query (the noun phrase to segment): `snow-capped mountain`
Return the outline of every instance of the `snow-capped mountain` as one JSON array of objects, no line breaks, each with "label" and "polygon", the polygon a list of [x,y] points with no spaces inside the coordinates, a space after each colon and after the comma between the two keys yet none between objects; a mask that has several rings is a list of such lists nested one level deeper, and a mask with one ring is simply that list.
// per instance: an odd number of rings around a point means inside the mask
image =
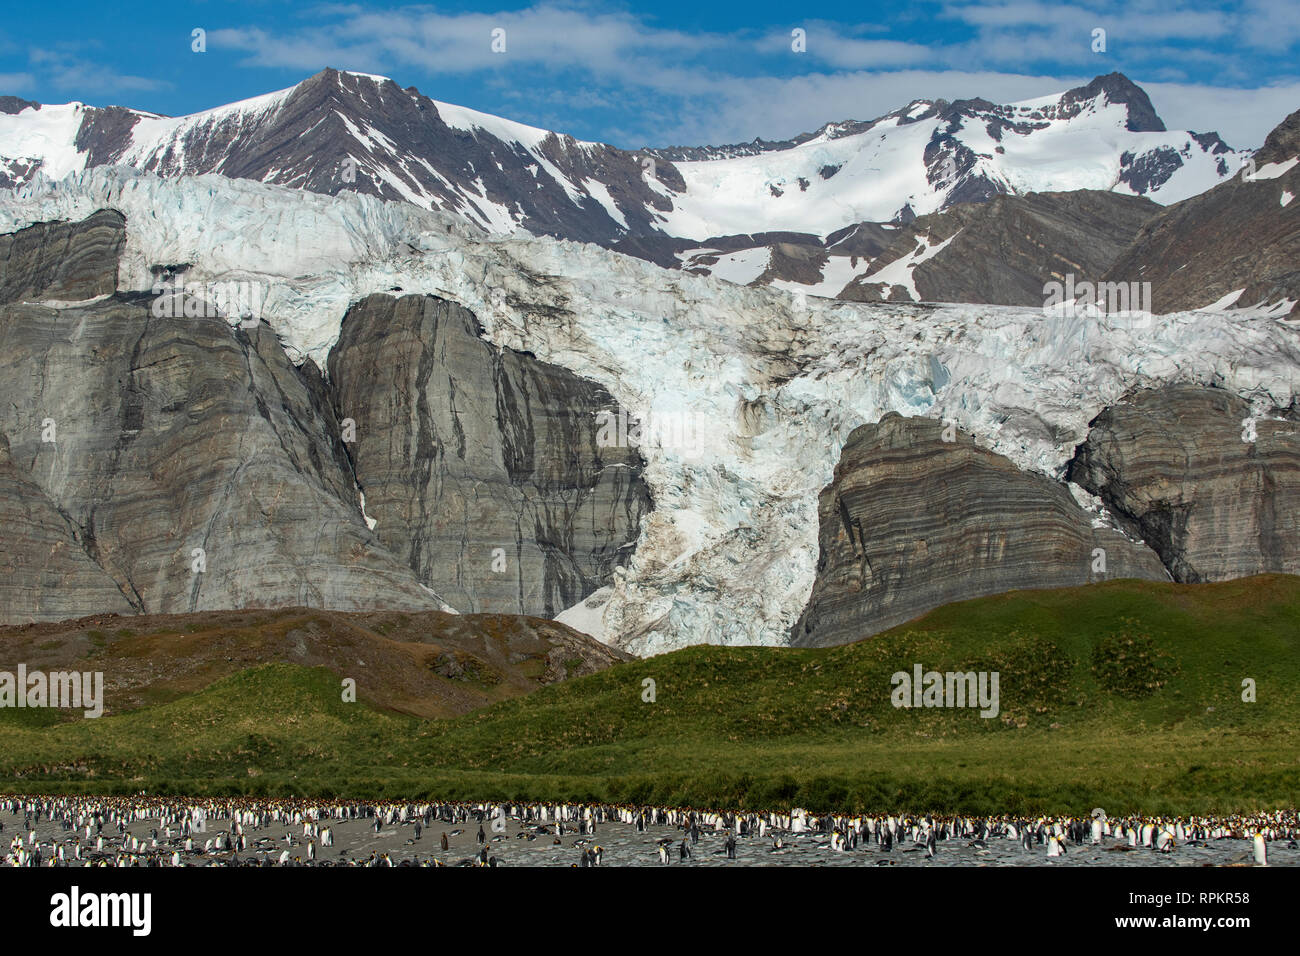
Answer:
[{"label": "snow-capped mountain", "polygon": [[996,195],[1091,189],[1145,196],[1165,205],[1202,192],[1236,171],[1244,158],[1215,135],[1166,130],[1144,92],[1118,73],[1062,94],[1004,106],[976,98],[952,102],[919,100],[875,120],[836,122],[787,142],[721,147],[621,150],[433,100],[384,77],[328,69],[288,89],[184,117],[171,118],[124,108],[36,104],[10,97],[0,98],[0,185],[27,181],[37,169],[54,178],[99,165],[127,165],[168,178],[213,173],[329,194],[356,192],[449,212],[492,233],[524,232],[602,244],[674,267],[717,251],[717,237],[786,231],[822,238],[863,221],[906,224],[917,216]]},{"label": "snow-capped mountain", "polygon": [[1171,203],[1206,190],[1237,169],[1241,159],[1216,135],[1167,131],[1142,90],[1118,73],[1062,94],[1009,105],[996,105],[984,100],[918,101],[874,121],[829,124],[810,136],[785,144],[767,144],[751,155],[732,155],[734,151],[664,151],[664,157],[698,157],[676,164],[685,182],[684,194],[663,219],[663,230],[672,235],[693,238],[781,230],[809,232],[823,236],[854,221],[903,222],[957,203],[985,200],[993,195],[1085,189],[1112,190]]},{"label": "snow-capped mountain", "polygon": [[[169,177],[213,173],[332,194],[357,192],[452,212],[463,220],[498,233],[520,228],[533,233],[608,242],[631,231],[653,231],[650,211],[670,204],[651,189],[634,154],[431,100],[412,88],[403,90],[391,79],[330,69],[290,88],[185,117],[171,118],[117,107],[99,108],[76,103],[45,107],[10,98],[0,103],[0,155],[57,178],[76,170],[104,165],[125,165]],[[619,207],[609,197],[610,190],[622,197]]]},{"label": "snow-capped mountain", "polygon": [[[1058,482],[1096,415],[1139,386],[1175,382],[1214,387],[1255,404],[1259,417],[1296,403],[1300,339],[1288,323],[1249,312],[1048,315],[1039,307],[886,305],[817,299],[673,271],[589,245],[548,239],[487,237],[448,214],[358,195],[327,196],[210,175],[168,180],[124,169],[91,169],[56,182],[44,177],[0,197],[0,233],[38,222],[82,220],[100,209],[119,209],[127,224],[117,288],[148,291],[166,263],[188,262],[187,282],[244,282],[267,287],[263,315],[292,356],[326,365],[350,305],[373,293],[433,294],[471,309],[489,342],[558,365],[603,386],[621,407],[674,426],[640,445],[654,510],[641,518],[635,550],[606,587],[560,617],[636,653],[652,653],[693,643],[784,644],[809,599],[818,570],[818,494],[829,484],[849,433],[892,412],[947,421],[1020,468]],[[64,302],[40,314],[56,323]],[[29,434],[38,415],[15,425]]]},{"label": "snow-capped mountain", "polygon": [[1294,199],[1300,192],[1300,114],[1297,110],[1276,127],[1240,174],[1193,198],[1169,208],[1146,223],[1129,248],[1113,264],[1109,278],[1132,276],[1152,283],[1156,311],[1216,306],[1271,307],[1280,315],[1291,314],[1300,302],[1300,231]]}]

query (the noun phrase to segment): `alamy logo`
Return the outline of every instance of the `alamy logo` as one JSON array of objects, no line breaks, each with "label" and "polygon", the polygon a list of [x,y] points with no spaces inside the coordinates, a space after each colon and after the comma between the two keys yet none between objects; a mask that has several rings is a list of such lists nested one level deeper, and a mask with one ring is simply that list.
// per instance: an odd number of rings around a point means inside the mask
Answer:
[{"label": "alamy logo", "polygon": [[642,445],[686,452],[702,450],[704,432],[699,416],[692,413],[651,413],[643,415],[630,414],[625,408],[617,411],[602,410],[596,414],[598,429],[596,439],[599,448],[635,448]]},{"label": "alamy logo", "polygon": [[97,718],[103,714],[103,672],[57,672],[28,671],[25,664],[20,664],[15,673],[0,670],[0,708],[56,708],[83,709],[85,718]]},{"label": "alamy logo", "polygon": [[950,707],[978,707],[982,718],[995,718],[999,712],[999,672],[950,672],[924,671],[922,664],[915,664],[912,675],[902,670],[893,674],[891,680],[892,687],[891,702],[895,708]]},{"label": "alamy logo", "polygon": [[152,315],[156,318],[238,318],[240,327],[246,329],[256,328],[261,318],[267,295],[267,288],[263,283],[241,280],[224,280],[211,282],[191,282],[187,283],[158,281],[152,287],[152,294],[156,296],[151,307]]},{"label": "alamy logo", "polygon": [[129,927],[137,937],[150,935],[151,929],[151,893],[138,893],[81,892],[75,884],[68,893],[57,893],[51,896],[50,925],[60,928],[95,927]]},{"label": "alamy logo", "polygon": [[1107,314],[1152,313],[1151,282],[1076,282],[1074,273],[1064,276],[1064,281],[1049,281],[1043,285],[1044,311],[1069,317],[1085,314],[1103,313]]}]

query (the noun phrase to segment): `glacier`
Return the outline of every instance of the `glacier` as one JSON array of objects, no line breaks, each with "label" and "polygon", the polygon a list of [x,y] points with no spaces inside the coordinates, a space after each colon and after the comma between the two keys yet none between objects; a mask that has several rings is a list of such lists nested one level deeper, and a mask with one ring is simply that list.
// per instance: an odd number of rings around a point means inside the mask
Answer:
[{"label": "glacier", "polygon": [[844,441],[852,430],[891,411],[951,420],[985,447],[1057,480],[1094,415],[1138,385],[1177,382],[1216,385],[1244,397],[1259,416],[1297,401],[1300,336],[1295,324],[1258,311],[1067,315],[1011,306],[851,303],[674,272],[593,245],[487,232],[444,213],[352,193],[334,197],[215,175],[166,180],[122,167],[96,167],[55,180],[38,174],[28,185],[0,195],[0,232],[42,221],[82,219],[98,208],[116,208],[127,217],[128,238],[119,278],[120,290],[149,290],[155,283],[152,266],[189,264],[185,282],[261,283],[265,290],[265,316],[296,363],[310,358],[323,369],[348,305],[371,292],[429,293],[458,301],[476,313],[491,344],[523,350],[603,384],[620,404],[645,416],[690,422],[698,440],[677,443],[668,432],[641,446],[656,509],[643,522],[635,554],[607,588],[560,617],[629,652],[647,656],[695,643],[782,645],[811,592],[818,551],[817,495],[830,479]]}]

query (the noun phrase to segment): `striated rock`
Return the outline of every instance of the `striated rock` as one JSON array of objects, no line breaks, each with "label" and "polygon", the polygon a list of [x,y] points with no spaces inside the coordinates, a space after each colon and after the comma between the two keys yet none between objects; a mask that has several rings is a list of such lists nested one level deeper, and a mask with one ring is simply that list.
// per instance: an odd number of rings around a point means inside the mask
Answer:
[{"label": "striated rock", "polygon": [[79,223],[55,222],[38,223],[9,235],[0,235],[0,303],[50,300],[79,301],[113,293],[117,287],[118,261],[126,239],[125,218],[116,210],[99,210]]},{"label": "striated rock", "polygon": [[7,438],[0,433],[0,622],[57,621],[83,614],[88,607],[111,613],[131,613],[135,610],[113,580],[83,549],[74,526],[11,459]]},{"label": "striated rock", "polygon": [[[1042,306],[1045,298],[1044,284],[1072,273],[1081,281],[1097,281],[1160,207],[1145,198],[1092,190],[1032,194],[1025,196],[996,196],[986,202],[959,205],[913,220],[865,272],[839,291],[838,298],[859,301],[899,301],[958,302]],[[916,254],[917,248],[933,248],[946,243],[939,252]],[[915,297],[903,282],[902,270],[909,276]]]},{"label": "striated rock", "polygon": [[[61,310],[23,303],[0,307],[0,429],[9,436],[12,457],[68,523],[73,537],[134,608],[149,613],[295,605],[343,609],[439,607],[439,602],[365,525],[330,410],[312,391],[310,365],[295,370],[269,327],[235,331],[221,318],[155,318],[147,295],[117,294],[93,304]],[[35,541],[23,547],[22,561],[38,564],[47,546]],[[33,617],[31,606],[9,605],[3,618],[13,621]],[[82,613],[114,607],[87,594],[79,600]],[[195,572],[196,549],[201,549],[205,569]]]},{"label": "striated rock", "polygon": [[[819,495],[820,553],[811,598],[790,639],[797,646],[827,646],[865,638],[943,604],[1016,589],[1073,586],[1104,578],[1168,579],[1155,553],[1108,527],[1093,528],[1092,516],[1082,510],[1066,487],[1044,476],[1022,471],[1010,461],[976,445],[955,429],[946,443],[943,423],[929,418],[905,418],[890,412],[880,422],[855,428],[844,447],[831,484]],[[1093,571],[1095,548],[1105,549],[1105,575]]]},{"label": "striated rock", "polygon": [[1124,519],[1155,549],[1177,582],[1217,581],[1266,572],[1300,573],[1300,427],[1295,420],[1253,419],[1247,402],[1224,390],[1173,384],[1162,388],[1140,390],[1098,415],[1069,467],[1069,478],[1101,497],[1111,511]]},{"label": "striated rock", "polygon": [[328,364],[338,417],[355,421],[357,441],[349,447],[377,536],[457,609],[554,616],[610,581],[614,567],[627,562],[651,500],[636,449],[598,446],[599,412],[619,409],[604,387],[525,353],[497,349],[480,338],[481,328],[470,311],[438,297],[371,295],[349,308]]}]

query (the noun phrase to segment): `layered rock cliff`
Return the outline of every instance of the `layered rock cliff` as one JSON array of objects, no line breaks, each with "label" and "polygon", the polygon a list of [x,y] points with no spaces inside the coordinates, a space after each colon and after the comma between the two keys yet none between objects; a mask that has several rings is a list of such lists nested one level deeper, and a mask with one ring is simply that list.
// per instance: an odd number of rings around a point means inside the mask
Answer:
[{"label": "layered rock cliff", "polygon": [[78,529],[25,473],[12,462],[7,438],[0,436],[0,621],[57,621],[78,616],[93,607],[107,612],[127,614],[136,611],[109,574],[89,555],[78,538]]},{"label": "layered rock cliff", "polygon": [[353,419],[356,437],[350,448],[376,534],[451,604],[462,610],[554,615],[582,600],[611,578],[615,565],[626,563],[636,542],[641,516],[650,510],[650,494],[641,476],[643,462],[635,447],[600,447],[601,412],[618,416],[618,406],[603,387],[525,353],[495,347],[479,338],[483,330],[468,310],[438,297],[371,295],[349,309],[329,361],[329,376],[339,419]]},{"label": "layered rock cliff", "polygon": [[[445,586],[459,609],[555,614],[609,582],[615,565],[629,556],[649,500],[635,449],[597,448],[598,410],[618,410],[605,389],[562,369],[481,341],[473,315],[445,300],[372,296],[355,306],[331,364],[336,380],[327,384],[310,360],[295,368],[269,324],[233,327],[221,314],[164,314],[151,293],[113,293],[125,231],[122,215],[103,211],[79,223],[41,223],[8,238],[0,286],[11,301],[0,308],[0,433],[8,439],[0,467],[0,559],[0,621],[17,623],[103,612],[173,613],[251,607],[304,606],[337,609],[426,609],[446,606],[437,591]],[[360,482],[347,451],[354,422]],[[362,489],[370,492],[370,517],[363,512]]]},{"label": "layered rock cliff", "polygon": [[865,638],[946,603],[1017,589],[1073,586],[1103,579],[1133,577],[1167,581],[1167,575],[1153,551],[1100,522],[1081,508],[1064,485],[1043,476],[1019,470],[1011,461],[977,446],[969,437],[931,418],[906,418],[890,412],[879,422],[854,429],[844,447],[832,481],[819,495],[819,559],[811,599],[791,635],[793,644],[822,647]]},{"label": "layered rock cliff", "polygon": [[[332,416],[310,387],[311,366],[294,369],[269,327],[233,331],[223,318],[155,318],[148,295],[117,294],[89,306],[61,309],[29,304],[0,307],[0,334],[7,346],[0,358],[0,429],[9,435],[13,458],[68,520],[84,549],[137,609],[155,614],[226,608],[299,605],[348,609],[375,607],[437,608],[439,602],[366,526],[332,426]],[[30,612],[21,605],[7,607],[7,620],[24,620]],[[104,609],[86,602],[80,614]]]},{"label": "layered rock cliff", "polygon": [[126,239],[125,220],[120,212],[105,209],[97,211],[81,222],[55,222],[39,223],[11,234],[0,235],[0,303],[50,300],[79,301],[113,293],[117,285],[119,258]]},{"label": "layered rock cliff", "polygon": [[1290,411],[1276,410],[1272,417],[1255,417],[1246,401],[1221,389],[1173,385],[1137,391],[1100,414],[1091,424],[1090,432],[1069,466],[1069,478],[1101,497],[1109,508],[1155,549],[1176,580],[1183,582],[1215,581],[1267,572],[1300,573],[1300,422]]}]

